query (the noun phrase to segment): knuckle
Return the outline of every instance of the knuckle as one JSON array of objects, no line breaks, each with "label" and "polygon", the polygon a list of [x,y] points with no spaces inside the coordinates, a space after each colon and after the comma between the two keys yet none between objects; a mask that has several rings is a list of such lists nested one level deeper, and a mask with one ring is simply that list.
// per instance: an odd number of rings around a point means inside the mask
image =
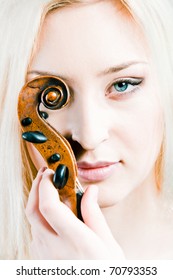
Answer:
[{"label": "knuckle", "polygon": [[42,214],[44,216],[48,216],[54,211],[54,207],[51,203],[50,205],[50,202],[46,200],[42,202],[40,202],[39,206],[39,210]]}]

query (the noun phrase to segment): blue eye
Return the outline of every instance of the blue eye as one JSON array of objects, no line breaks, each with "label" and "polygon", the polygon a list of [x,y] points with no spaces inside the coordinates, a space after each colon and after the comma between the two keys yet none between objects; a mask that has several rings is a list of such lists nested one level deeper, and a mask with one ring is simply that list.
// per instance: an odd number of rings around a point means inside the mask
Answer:
[{"label": "blue eye", "polygon": [[127,90],[129,84],[126,82],[120,82],[116,83],[113,85],[115,89],[119,92],[125,92],[123,91]]},{"label": "blue eye", "polygon": [[126,98],[132,94],[132,93],[136,92],[136,90],[140,89],[140,85],[143,81],[145,79],[141,78],[136,78],[132,77],[134,78],[123,78],[113,82],[111,85],[108,89],[108,93],[107,95],[108,97],[116,100],[116,99],[118,100],[122,98],[122,99],[126,97]]},{"label": "blue eye", "polygon": [[132,92],[135,88],[136,90],[136,87],[142,83],[143,79],[139,78],[131,78],[127,79],[123,79],[113,83],[111,87],[110,86],[110,91],[113,92],[117,92],[117,94],[122,93],[127,93]]}]

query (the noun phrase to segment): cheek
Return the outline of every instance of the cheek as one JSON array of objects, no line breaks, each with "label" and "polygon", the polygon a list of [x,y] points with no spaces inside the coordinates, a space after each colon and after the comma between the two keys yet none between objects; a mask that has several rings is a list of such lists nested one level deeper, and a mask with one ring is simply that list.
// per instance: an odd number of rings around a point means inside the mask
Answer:
[{"label": "cheek", "polygon": [[62,107],[59,111],[59,109],[53,110],[45,108],[45,106],[41,103],[39,107],[39,109],[41,112],[45,112],[47,115],[47,117],[45,121],[58,131],[64,130],[63,129],[67,122],[66,117],[66,107],[62,109]]},{"label": "cheek", "polygon": [[[140,110],[132,110],[133,113],[128,112],[128,115],[121,115],[121,125],[117,127],[117,122],[116,125],[116,131],[114,128],[114,137],[112,137],[112,153],[114,148],[116,155],[118,150],[124,163],[120,169],[120,170],[107,180],[107,184],[103,183],[102,186],[103,190],[100,194],[99,199],[100,205],[104,207],[108,205],[112,205],[120,201],[130,193],[137,188],[148,182],[152,183],[155,168],[155,164],[161,149],[163,138],[164,129],[162,111],[158,106],[151,106],[146,106],[147,110],[141,107]],[[108,192],[108,185],[110,187],[111,193]],[[114,143],[116,140],[116,148]]]},{"label": "cheek", "polygon": [[52,126],[56,131],[62,134],[64,134],[64,131],[66,131],[68,122],[67,117],[66,109],[65,111],[63,108],[63,112],[58,110],[48,110],[44,108],[44,109],[41,110],[45,112],[48,114],[48,119],[47,117],[46,122]]},{"label": "cheek", "polygon": [[135,114],[129,118],[130,126],[129,124],[130,129],[127,127],[128,132],[126,133],[129,135],[128,140],[126,144],[129,149],[133,152],[133,161],[138,162],[140,167],[141,165],[144,169],[144,165],[145,166],[153,165],[157,159],[162,144],[164,131],[162,109],[153,102],[154,105],[150,104],[149,103],[147,107],[143,102],[143,108]]}]

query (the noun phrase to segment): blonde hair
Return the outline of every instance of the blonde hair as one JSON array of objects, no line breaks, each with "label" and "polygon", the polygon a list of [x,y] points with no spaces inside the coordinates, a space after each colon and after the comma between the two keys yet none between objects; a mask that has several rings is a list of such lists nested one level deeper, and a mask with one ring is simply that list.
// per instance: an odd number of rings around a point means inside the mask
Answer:
[{"label": "blonde hair", "polygon": [[[70,0],[69,1],[61,0],[57,1],[43,0],[36,0],[32,1],[24,0],[14,0],[4,1],[0,0],[0,20],[1,24],[0,33],[0,83],[1,87],[0,96],[0,172],[0,186],[1,190],[0,201],[0,215],[1,219],[0,228],[0,259],[30,259],[29,250],[31,238],[29,226],[25,216],[25,206],[33,178],[33,167],[31,163],[26,150],[21,140],[21,132],[19,126],[17,115],[17,110],[18,94],[25,81],[28,67],[34,53],[38,35],[45,17],[49,11],[69,5],[81,3],[91,3],[95,1]],[[119,0],[130,13],[141,28],[144,33],[153,57],[153,61],[160,85],[160,99],[163,105],[165,125],[165,135],[162,152],[156,165],[157,169],[156,176],[161,185],[161,179],[164,181],[161,187],[169,194],[171,193],[173,178],[173,158],[172,154],[173,148],[173,132],[172,134],[173,116],[172,72],[173,66],[173,41],[171,37],[173,28],[172,15],[172,7],[171,0]],[[119,2],[117,0],[111,2]]]}]

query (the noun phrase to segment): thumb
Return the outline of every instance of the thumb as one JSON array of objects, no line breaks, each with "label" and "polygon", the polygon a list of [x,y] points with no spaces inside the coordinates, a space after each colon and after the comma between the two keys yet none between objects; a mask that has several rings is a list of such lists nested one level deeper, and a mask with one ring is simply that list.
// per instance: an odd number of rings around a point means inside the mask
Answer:
[{"label": "thumb", "polygon": [[111,250],[115,251],[120,254],[119,255],[123,257],[122,249],[121,249],[119,245],[114,238],[108,225],[103,214],[102,213],[100,208],[97,202],[98,194],[98,187],[95,185],[91,185],[93,186],[88,186],[88,187],[84,194],[82,198],[81,205],[81,210],[83,219],[85,224],[99,236],[105,244],[107,244]]},{"label": "thumb", "polygon": [[86,225],[91,229],[104,240],[108,238],[108,237],[112,239],[113,238],[109,228],[105,219],[97,202],[98,194],[98,187],[95,185],[91,185],[93,186],[88,186],[88,187],[83,196],[81,203],[81,210],[83,219]]}]

